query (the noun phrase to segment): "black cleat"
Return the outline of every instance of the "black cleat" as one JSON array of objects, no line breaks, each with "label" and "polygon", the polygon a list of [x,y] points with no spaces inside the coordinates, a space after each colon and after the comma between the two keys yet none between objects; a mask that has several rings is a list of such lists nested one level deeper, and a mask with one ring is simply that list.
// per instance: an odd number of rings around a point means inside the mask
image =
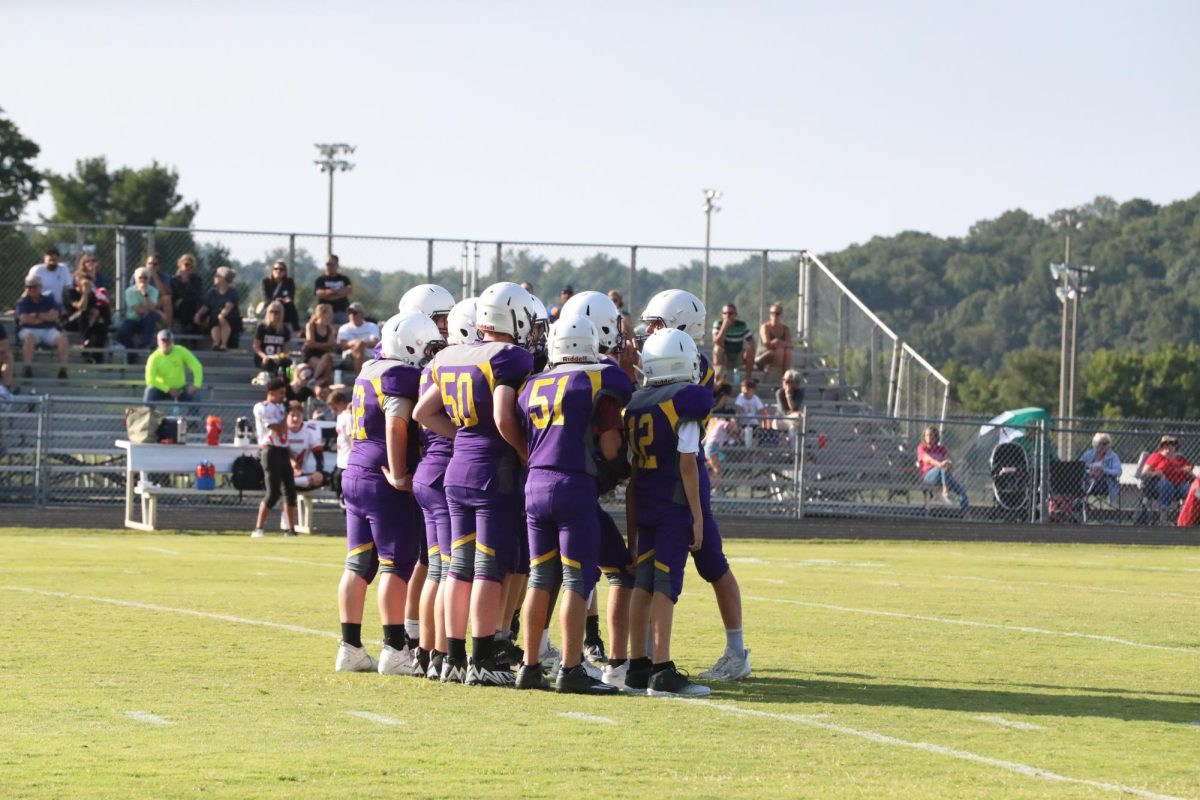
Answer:
[{"label": "black cleat", "polygon": [[602,667],[608,663],[603,640],[596,640],[594,641],[585,641],[583,652],[584,658],[589,662],[598,667]]},{"label": "black cleat", "polygon": [[547,690],[551,688],[545,677],[541,664],[527,665],[523,663],[517,671],[514,687],[519,690]]},{"label": "black cleat", "polygon": [[440,675],[440,680],[442,684],[450,683],[463,684],[467,671],[467,666],[465,661],[457,663],[448,656],[443,659]]},{"label": "black cleat", "polygon": [[652,666],[636,667],[631,662],[625,677],[625,683],[623,691],[628,694],[641,695],[645,695],[652,672]]},{"label": "black cleat", "polygon": [[469,658],[464,683],[468,686],[496,686],[507,687],[514,685],[514,677],[512,672],[507,669],[500,668],[492,658],[477,660]]},{"label": "black cleat", "polygon": [[426,674],[427,679],[433,681],[438,681],[441,677],[444,661],[447,658],[446,654],[439,651],[433,651],[430,657],[430,661],[428,670]]},{"label": "black cleat", "polygon": [[496,640],[493,646],[493,659],[500,668],[509,669],[514,669],[523,663],[525,653],[510,639]]},{"label": "black cleat", "polygon": [[561,669],[554,689],[559,693],[585,694],[596,695],[616,695],[621,692],[617,687],[606,684],[589,676],[583,666],[580,664],[573,667]]},{"label": "black cleat", "polygon": [[652,674],[648,683],[646,694],[650,696],[661,697],[704,697],[710,694],[709,687],[698,684],[692,683],[686,673],[680,672],[672,662],[668,662],[666,668]]}]

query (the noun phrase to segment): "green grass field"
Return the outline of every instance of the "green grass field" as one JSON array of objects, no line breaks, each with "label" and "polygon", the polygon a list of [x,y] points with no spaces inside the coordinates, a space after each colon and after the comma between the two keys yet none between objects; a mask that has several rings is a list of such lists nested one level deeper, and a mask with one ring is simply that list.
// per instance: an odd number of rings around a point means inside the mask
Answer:
[{"label": "green grass field", "polygon": [[[750,680],[715,687],[709,701],[579,697],[438,685],[412,679],[333,673],[337,625],[335,591],[344,543],[338,540],[7,529],[0,536],[0,796],[19,797],[551,797],[1111,797],[1200,797],[1200,550],[1158,548],[924,543],[728,542],[745,599],[746,635],[756,669]],[[691,572],[676,614],[676,661],[695,674],[710,665],[724,642],[709,588]],[[373,593],[363,633],[379,639]]]}]

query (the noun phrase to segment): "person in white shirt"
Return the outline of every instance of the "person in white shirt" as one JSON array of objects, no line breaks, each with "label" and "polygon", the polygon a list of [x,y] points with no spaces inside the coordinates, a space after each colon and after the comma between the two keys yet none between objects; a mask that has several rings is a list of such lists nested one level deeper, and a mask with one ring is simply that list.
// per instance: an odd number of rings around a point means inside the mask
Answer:
[{"label": "person in white shirt", "polygon": [[352,358],[353,368],[357,374],[365,361],[373,356],[374,347],[381,341],[381,331],[374,322],[366,321],[364,308],[361,303],[356,302],[349,305],[350,321],[341,326],[338,333],[338,346],[342,349],[344,358]]},{"label": "person in white shirt", "polygon": [[757,382],[750,378],[744,378],[741,384],[741,393],[735,398],[734,403],[738,418],[738,423],[744,428],[756,428],[760,425],[759,418],[765,414],[765,406],[762,400],[756,395]]},{"label": "person in white shirt", "polygon": [[27,277],[37,276],[41,279],[44,294],[53,298],[55,302],[61,309],[64,305],[64,294],[67,289],[73,286],[74,280],[69,268],[65,265],[59,262],[59,251],[54,247],[49,247],[44,252],[43,261],[30,267]]},{"label": "person in white shirt", "polygon": [[263,526],[269,513],[281,496],[285,497],[285,514],[287,521],[287,535],[294,536],[297,516],[297,501],[295,480],[289,452],[285,400],[288,381],[281,376],[277,376],[267,384],[265,400],[255,404],[253,412],[267,488],[267,493],[259,507],[256,525],[250,537],[259,539],[264,535]]},{"label": "person in white shirt", "polygon": [[353,424],[349,403],[345,392],[338,390],[330,392],[328,399],[328,404],[335,417],[336,443],[336,466],[330,482],[340,501],[342,497],[341,484],[341,474],[348,466],[352,446]]},{"label": "person in white shirt", "polygon": [[324,440],[319,426],[315,423],[304,419],[304,407],[298,402],[294,401],[287,406],[287,445],[291,462],[295,485],[298,490],[305,490],[318,488],[325,483],[324,466]]}]

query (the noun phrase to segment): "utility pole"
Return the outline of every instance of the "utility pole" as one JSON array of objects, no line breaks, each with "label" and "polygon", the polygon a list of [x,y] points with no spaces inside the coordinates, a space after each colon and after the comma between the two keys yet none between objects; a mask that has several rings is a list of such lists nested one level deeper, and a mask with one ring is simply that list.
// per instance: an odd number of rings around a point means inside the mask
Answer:
[{"label": "utility pole", "polygon": [[702,282],[702,301],[707,311],[710,307],[709,298],[710,244],[711,246],[711,223],[713,211],[719,212],[721,208],[714,204],[722,195],[720,191],[712,189],[703,189],[705,200],[703,209],[706,217],[705,240],[705,251]]},{"label": "utility pole", "polygon": [[322,144],[318,143],[314,145],[318,150],[321,158],[314,160],[319,172],[328,173],[328,191],[327,256],[333,253],[333,212],[334,190],[334,173],[338,171],[348,171],[354,168],[355,164],[342,157],[355,152],[356,147],[345,143],[332,143]]}]

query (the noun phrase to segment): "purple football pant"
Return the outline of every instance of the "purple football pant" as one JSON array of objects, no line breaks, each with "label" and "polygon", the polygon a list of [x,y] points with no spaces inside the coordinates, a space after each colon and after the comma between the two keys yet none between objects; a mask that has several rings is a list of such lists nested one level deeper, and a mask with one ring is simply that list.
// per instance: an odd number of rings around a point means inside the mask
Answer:
[{"label": "purple football pant", "polygon": [[699,488],[702,512],[704,516],[704,532],[701,549],[691,554],[698,573],[706,582],[715,583],[730,569],[728,561],[724,553],[719,528],[711,510],[711,481],[706,464],[701,461],[698,466]]},{"label": "purple football pant", "polygon": [[436,582],[443,580],[450,561],[451,543],[451,529],[449,509],[443,489],[418,482],[413,482],[413,494],[416,501],[421,508],[425,524],[425,540],[427,556],[430,560],[430,577]]},{"label": "purple football pant", "polygon": [[[342,474],[343,493],[346,505],[348,568],[352,558],[373,551],[381,570],[395,574],[408,581],[416,562],[421,542],[417,507],[410,493],[398,491],[390,485],[381,473],[377,474],[352,466]],[[369,582],[374,573],[371,569],[371,577],[364,576]]]},{"label": "purple football pant", "polygon": [[678,505],[668,500],[663,500],[652,490],[637,493],[639,588],[652,590],[639,579],[644,564],[651,563],[654,569],[653,592],[664,591],[674,603],[682,590],[684,571],[692,538],[691,529],[691,515],[688,507]]},{"label": "purple football pant", "polygon": [[600,531],[598,562],[600,570],[607,578],[610,584],[629,588],[633,586],[633,573],[626,571],[626,567],[631,561],[625,540],[612,516],[602,509],[597,508]]},{"label": "purple football pant", "polygon": [[[479,580],[502,581],[514,562],[518,549],[518,538],[523,529],[518,495],[458,486],[445,486],[445,493],[450,514],[451,532],[451,555],[450,576],[464,581]],[[474,557],[467,560],[465,547],[474,552]]]},{"label": "purple football pant", "polygon": [[[597,512],[597,491],[595,479],[585,474],[555,472],[551,470],[533,469],[526,486],[526,516],[531,567],[535,570],[541,565],[557,559],[564,568],[573,567],[582,582],[564,579],[565,586],[587,598],[599,577],[598,559],[600,538],[600,526]],[[540,585],[536,588],[550,588]]]}]

